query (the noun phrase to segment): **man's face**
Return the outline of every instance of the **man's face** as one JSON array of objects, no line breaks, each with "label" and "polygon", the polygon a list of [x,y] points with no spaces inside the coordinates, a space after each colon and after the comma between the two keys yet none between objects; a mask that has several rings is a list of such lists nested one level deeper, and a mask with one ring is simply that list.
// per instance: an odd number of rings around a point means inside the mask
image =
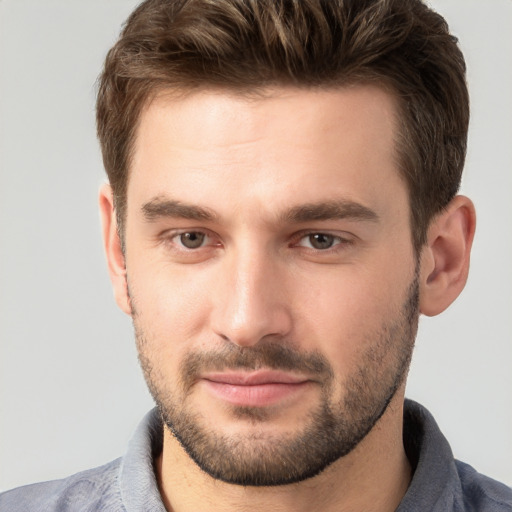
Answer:
[{"label": "man's face", "polygon": [[210,475],[226,481],[249,485],[283,484],[308,478],[353,449],[374,426],[397,391],[401,394],[412,350],[418,315],[417,267],[411,241],[407,190],[398,173],[394,150],[395,106],[392,97],[376,87],[359,86],[327,91],[286,88],[272,90],[264,97],[237,97],[226,92],[200,92],[181,99],[160,96],[143,112],[138,130],[128,188],[125,255],[130,302],[140,357],[146,379],[166,423],[191,457]]}]

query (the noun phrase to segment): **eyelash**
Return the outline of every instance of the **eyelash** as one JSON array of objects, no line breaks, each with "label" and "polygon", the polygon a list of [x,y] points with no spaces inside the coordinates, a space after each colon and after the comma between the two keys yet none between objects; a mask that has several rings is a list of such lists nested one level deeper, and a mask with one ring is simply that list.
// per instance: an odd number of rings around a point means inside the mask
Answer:
[{"label": "eyelash", "polygon": [[[210,234],[208,232],[201,230],[186,230],[188,231],[183,231],[176,233],[170,237],[171,242],[172,240],[178,239],[184,235],[191,234],[196,234],[202,235],[206,238],[212,238]],[[195,248],[189,248],[185,247],[181,242],[181,250],[189,251],[193,251],[197,249],[205,247],[201,244],[199,247]],[[214,244],[217,245],[219,244]]]},{"label": "eyelash", "polygon": [[[340,235],[322,231],[306,231],[298,233],[291,238],[291,247],[299,247],[307,251],[327,254],[340,251],[354,243],[353,238],[340,236]],[[172,245],[177,250],[183,252],[195,252],[200,249],[208,247],[217,247],[221,245],[220,243],[209,245],[201,245],[194,248],[185,247],[182,242],[176,241],[180,237],[186,234],[199,234],[211,239],[218,238],[207,230],[201,229],[194,230],[190,229],[188,230],[175,231],[166,234],[164,240],[168,245]],[[324,249],[320,249],[299,244],[300,242],[314,235],[327,237],[333,239],[333,245]]]},{"label": "eyelash", "polygon": [[[348,236],[344,237],[338,234],[333,234],[328,232],[320,231],[308,231],[299,233],[295,239],[298,241],[293,244],[296,246],[302,247],[308,250],[313,251],[319,253],[329,253],[338,251],[343,250],[346,246],[354,244],[354,240]],[[332,246],[324,249],[319,249],[312,247],[300,246],[299,243],[303,240],[315,235],[327,237],[331,238],[335,241]]]}]

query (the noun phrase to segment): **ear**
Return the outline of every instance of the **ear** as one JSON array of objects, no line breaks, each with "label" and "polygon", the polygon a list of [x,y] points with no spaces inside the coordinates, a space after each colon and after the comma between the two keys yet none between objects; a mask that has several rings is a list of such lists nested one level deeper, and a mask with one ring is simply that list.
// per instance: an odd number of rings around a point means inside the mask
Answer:
[{"label": "ear", "polygon": [[116,213],[114,207],[112,190],[109,184],[104,184],[101,188],[99,194],[99,203],[102,226],[103,241],[108,265],[108,269],[113,288],[115,299],[121,310],[131,316],[131,309],[127,285],[127,281],[125,260],[117,227]]},{"label": "ear", "polygon": [[420,312],[428,316],[434,316],[445,310],[458,296],[466,284],[469,269],[470,253],[476,225],[476,217],[474,205],[470,199],[464,196],[456,196],[449,204],[432,222],[427,235],[427,245],[422,249],[421,259],[420,282]]}]

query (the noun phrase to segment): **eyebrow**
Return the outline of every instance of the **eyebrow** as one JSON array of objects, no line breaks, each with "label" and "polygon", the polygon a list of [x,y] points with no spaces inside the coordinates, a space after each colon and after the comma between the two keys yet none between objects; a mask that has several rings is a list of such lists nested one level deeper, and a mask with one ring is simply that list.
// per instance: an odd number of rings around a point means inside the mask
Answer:
[{"label": "eyebrow", "polygon": [[210,209],[194,205],[186,204],[176,200],[173,200],[156,197],[143,205],[142,209],[144,216],[147,221],[154,221],[160,218],[179,218],[191,220],[212,221],[219,217]]},{"label": "eyebrow", "polygon": [[[337,200],[315,203],[307,203],[290,208],[278,216],[279,222],[294,223],[300,223],[341,219],[376,222],[380,219],[376,212],[361,204],[350,200]],[[160,197],[156,197],[143,205],[142,209],[145,219],[150,222],[154,221],[160,218],[178,218],[201,221],[215,221],[220,217],[211,209]]]},{"label": "eyebrow", "polygon": [[379,218],[378,214],[373,210],[359,203],[348,200],[338,200],[316,203],[308,203],[294,207],[284,213],[280,216],[283,221],[294,223],[301,223],[313,221],[319,221],[349,219],[349,220],[377,222]]}]

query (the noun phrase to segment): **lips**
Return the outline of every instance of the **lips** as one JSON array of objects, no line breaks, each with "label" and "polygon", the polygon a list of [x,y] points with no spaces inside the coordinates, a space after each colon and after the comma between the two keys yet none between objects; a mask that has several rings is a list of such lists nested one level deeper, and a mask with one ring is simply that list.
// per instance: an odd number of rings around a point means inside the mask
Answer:
[{"label": "lips", "polygon": [[249,407],[262,407],[272,405],[287,399],[291,399],[299,393],[304,391],[312,382],[307,378],[280,371],[265,370],[250,372],[230,372],[209,373],[202,376],[201,381],[209,392],[217,398],[233,405]]}]

